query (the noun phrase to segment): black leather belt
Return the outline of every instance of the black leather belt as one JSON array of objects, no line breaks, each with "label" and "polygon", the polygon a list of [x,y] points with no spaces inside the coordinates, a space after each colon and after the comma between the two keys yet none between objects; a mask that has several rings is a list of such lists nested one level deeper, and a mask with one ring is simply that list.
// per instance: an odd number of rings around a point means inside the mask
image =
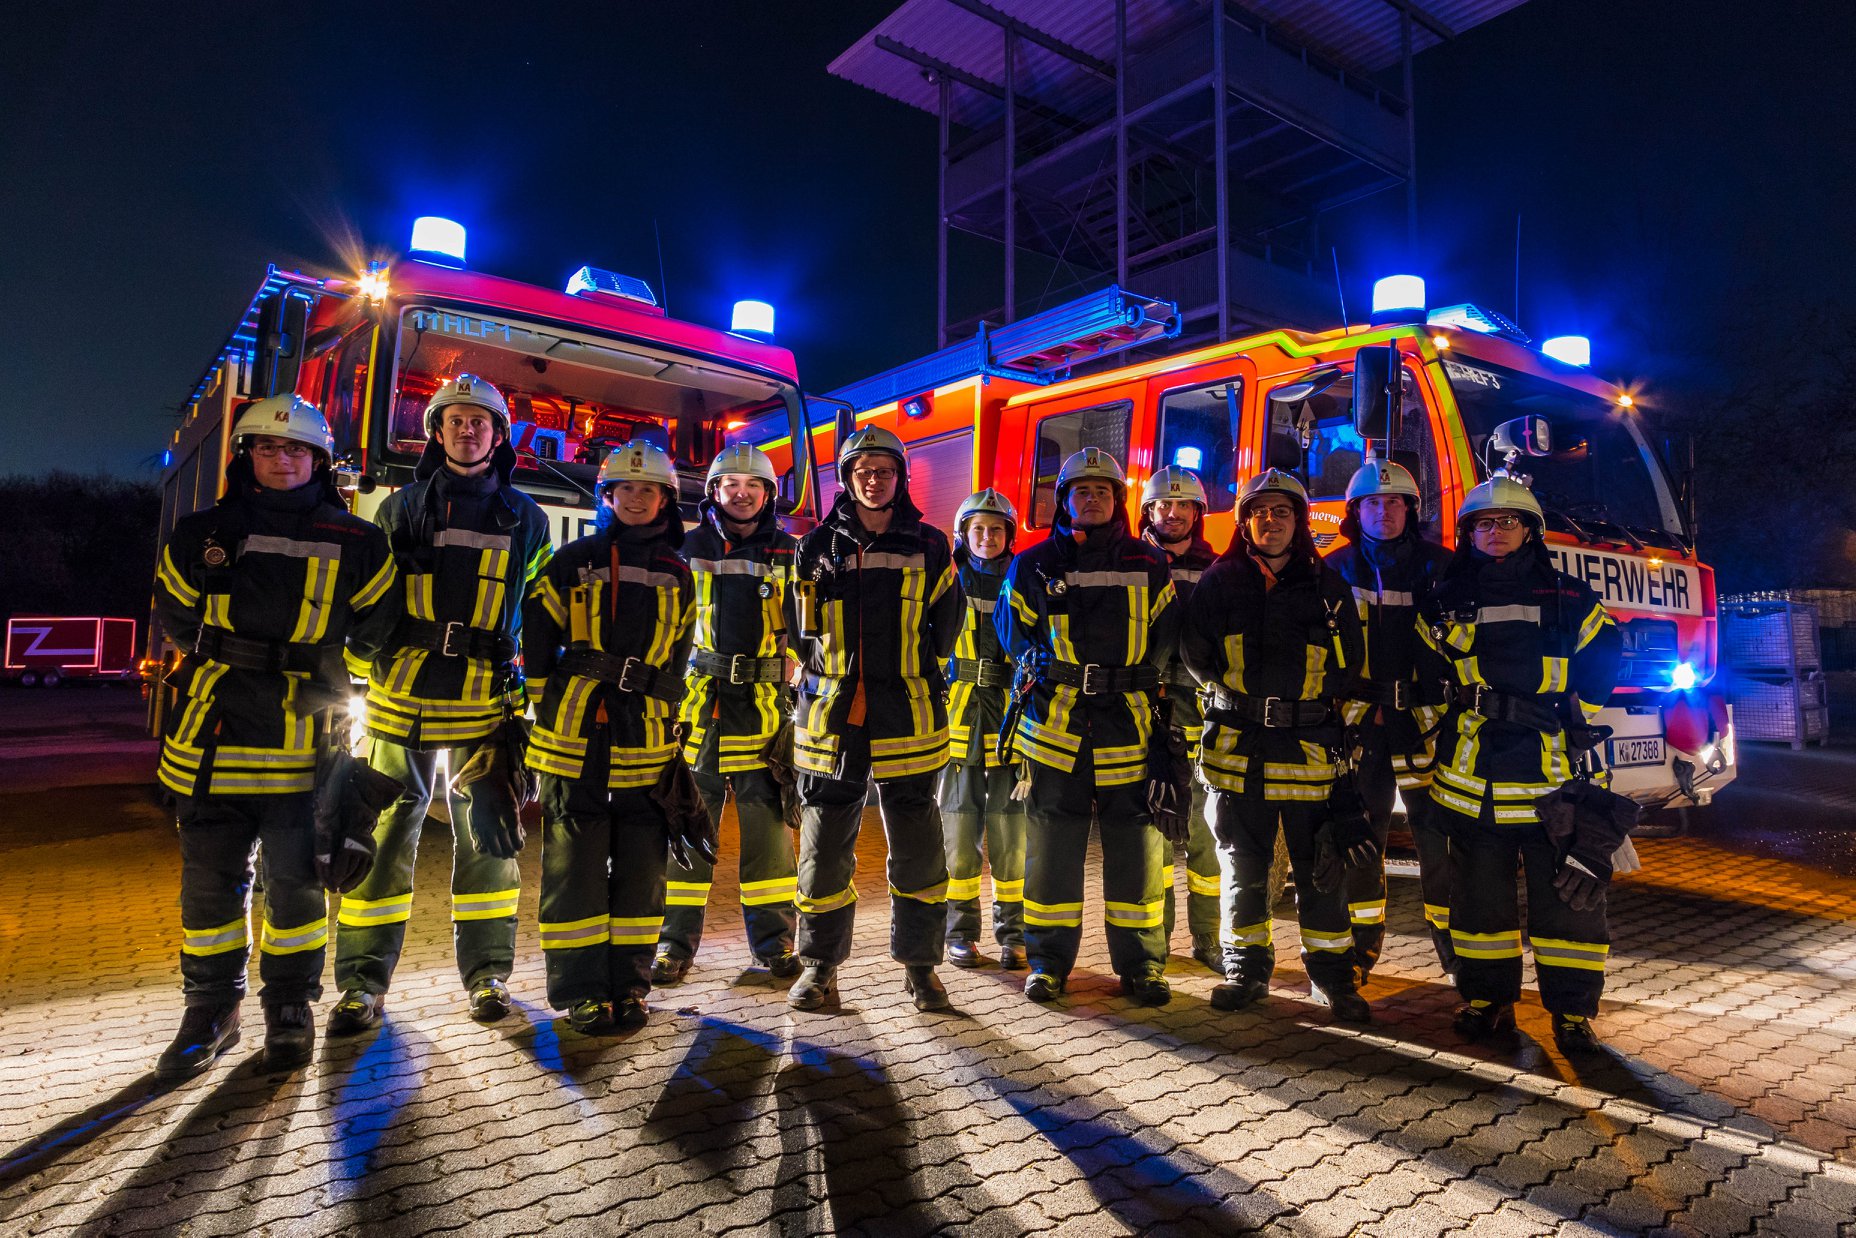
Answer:
[{"label": "black leather belt", "polygon": [[1295,729],[1321,726],[1333,720],[1333,711],[1326,702],[1293,700],[1277,696],[1259,696],[1221,691],[1215,694],[1213,707],[1205,711],[1205,720],[1226,726],[1254,725],[1273,729],[1278,728]]},{"label": "black leather belt", "polygon": [[972,683],[980,687],[1005,687],[1012,683],[1015,668],[1010,662],[957,658],[950,659],[954,681]]},{"label": "black leather belt", "polygon": [[786,668],[784,658],[760,658],[742,654],[728,655],[699,649],[692,652],[691,669],[733,685],[744,685],[768,682],[780,682],[785,678]]},{"label": "black leather belt", "polygon": [[295,642],[283,642],[241,637],[227,629],[201,626],[192,650],[194,654],[240,669],[275,673],[286,672],[317,673],[321,669],[324,658],[334,647]]},{"label": "black leather belt", "polygon": [[1418,685],[1408,680],[1385,682],[1367,680],[1356,682],[1349,690],[1349,699],[1398,710],[1410,710],[1418,704],[1416,690]]},{"label": "black leather belt", "polygon": [[507,631],[478,629],[460,621],[443,623],[404,617],[396,628],[394,639],[397,646],[425,649],[447,657],[464,657],[481,659],[500,664],[512,663],[518,648],[514,637]]},{"label": "black leather belt", "polygon": [[1076,688],[1085,696],[1106,695],[1158,689],[1160,683],[1160,673],[1151,665],[1113,666],[1092,663],[1082,664],[1052,659],[1042,667],[1042,678],[1048,681]]},{"label": "black leather belt", "polygon": [[682,676],[657,668],[637,657],[621,657],[584,645],[570,645],[558,661],[556,668],[558,672],[592,678],[617,687],[620,691],[644,695],[672,703],[679,702],[684,695],[685,685]]},{"label": "black leather belt", "polygon": [[1511,723],[1547,734],[1556,734],[1565,729],[1553,703],[1556,698],[1531,696],[1506,693],[1481,685],[1460,685],[1455,690],[1456,704],[1490,720]]}]

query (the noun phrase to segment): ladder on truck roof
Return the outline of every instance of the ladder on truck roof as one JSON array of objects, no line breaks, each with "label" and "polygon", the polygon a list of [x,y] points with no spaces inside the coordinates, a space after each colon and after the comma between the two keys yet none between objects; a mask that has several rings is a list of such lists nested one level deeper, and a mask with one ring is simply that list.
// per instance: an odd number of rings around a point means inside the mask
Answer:
[{"label": "ladder on truck roof", "polygon": [[274,264],[267,264],[266,274],[233,332],[211,359],[182,406],[182,410],[198,402],[212,382],[216,372],[229,358],[242,357],[248,360],[254,358],[258,348],[258,332],[261,309],[267,299],[286,289],[312,303],[328,291],[328,281],[298,272],[282,270]]},{"label": "ladder on truck roof", "polygon": [[1042,385],[1066,378],[1074,365],[1135,347],[1150,340],[1176,337],[1183,326],[1177,303],[1143,296],[1114,285],[1001,327],[983,321],[973,338],[828,393],[828,399],[849,404],[854,413],[917,396],[949,383],[977,375],[1001,377]]}]

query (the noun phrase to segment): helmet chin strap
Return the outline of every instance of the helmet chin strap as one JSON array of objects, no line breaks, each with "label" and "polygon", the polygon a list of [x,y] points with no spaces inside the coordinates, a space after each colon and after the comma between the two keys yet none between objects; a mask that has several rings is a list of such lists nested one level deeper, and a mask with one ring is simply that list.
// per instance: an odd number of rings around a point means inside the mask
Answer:
[{"label": "helmet chin strap", "polygon": [[434,439],[439,447],[441,455],[448,465],[454,466],[456,470],[461,471],[491,464],[499,444],[493,441],[489,449],[478,461],[463,461],[451,456],[445,446],[441,436],[434,435]]}]

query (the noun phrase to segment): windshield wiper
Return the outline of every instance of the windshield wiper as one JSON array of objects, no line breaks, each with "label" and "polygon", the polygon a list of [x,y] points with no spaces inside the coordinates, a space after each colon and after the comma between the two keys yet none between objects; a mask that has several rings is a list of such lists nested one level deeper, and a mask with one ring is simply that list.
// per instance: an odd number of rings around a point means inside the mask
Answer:
[{"label": "windshield wiper", "polygon": [[1584,526],[1561,509],[1542,503],[1543,511],[1549,516],[1556,518],[1566,525],[1576,538],[1585,544],[1596,544],[1599,539],[1593,536]]},{"label": "windshield wiper", "polygon": [[560,469],[551,461],[537,455],[533,457],[537,465],[546,469],[578,490],[597,505],[598,501],[596,495],[575,478]]}]

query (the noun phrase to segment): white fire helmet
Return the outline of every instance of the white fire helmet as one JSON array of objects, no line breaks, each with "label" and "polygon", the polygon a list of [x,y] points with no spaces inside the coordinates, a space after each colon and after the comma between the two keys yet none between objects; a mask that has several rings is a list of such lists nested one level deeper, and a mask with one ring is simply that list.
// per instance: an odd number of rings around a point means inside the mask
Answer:
[{"label": "white fire helmet", "polygon": [[445,407],[456,404],[466,404],[478,407],[489,413],[495,426],[500,430],[506,440],[510,435],[511,419],[507,402],[496,386],[487,380],[469,373],[463,373],[455,376],[439,388],[428,403],[425,416],[427,434],[436,436],[442,423],[440,414]]},{"label": "white fire helmet", "polygon": [[1110,482],[1114,488],[1117,504],[1124,502],[1126,494],[1126,480],[1122,467],[1111,454],[1097,447],[1087,447],[1068,457],[1061,467],[1056,482],[1055,494],[1056,502],[1061,506],[1065,500],[1070,486],[1081,480],[1101,480]]},{"label": "white fire helmet", "polygon": [[1400,495],[1408,498],[1413,512],[1417,512],[1421,502],[1418,487],[1409,470],[1394,462],[1375,458],[1367,460],[1351,477],[1344,496],[1348,504],[1376,495]]},{"label": "white fire helmet", "polygon": [[1008,546],[1015,537],[1017,518],[1014,506],[1004,494],[990,487],[970,495],[958,506],[954,522],[957,535],[964,537],[968,521],[975,516],[983,514],[996,516],[1004,520],[1007,526]]},{"label": "white fire helmet", "polygon": [[1241,517],[1253,500],[1272,494],[1279,494],[1290,499],[1298,510],[1298,518],[1306,519],[1309,509],[1308,496],[1305,487],[1295,476],[1282,470],[1271,468],[1254,477],[1244,485],[1239,497],[1238,509]]},{"label": "white fire helmet", "polygon": [[328,422],[319,409],[294,393],[269,397],[255,402],[240,415],[234,426],[231,437],[234,452],[248,448],[247,439],[261,435],[305,444],[320,453],[324,463],[333,462],[333,438]]},{"label": "white fire helmet", "polygon": [[708,469],[704,486],[711,494],[716,483],[725,476],[732,475],[748,476],[765,482],[771,492],[777,489],[777,477],[771,461],[764,452],[751,444],[735,443],[724,448],[714,459]]},{"label": "white fire helmet", "polygon": [[673,461],[662,448],[648,442],[633,441],[613,449],[605,458],[600,468],[596,489],[602,497],[610,486],[621,481],[637,481],[654,483],[666,487],[673,502],[677,498],[678,480]]},{"label": "white fire helmet", "polygon": [[879,426],[869,426],[858,430],[846,438],[838,452],[838,468],[840,484],[848,487],[852,461],[860,454],[887,454],[895,459],[900,479],[906,483],[908,476],[908,468],[905,444],[894,432]]},{"label": "white fire helmet", "polygon": [[1478,514],[1499,510],[1510,510],[1521,514],[1536,532],[1544,527],[1544,515],[1542,507],[1527,485],[1505,472],[1497,471],[1494,475],[1468,492],[1458,514],[1459,536],[1467,534],[1470,523]]},{"label": "white fire helmet", "polygon": [[1203,511],[1208,507],[1208,496],[1202,482],[1194,473],[1176,466],[1168,466],[1154,473],[1145,485],[1141,500],[1143,508],[1152,503],[1165,500],[1188,501],[1197,503]]}]

